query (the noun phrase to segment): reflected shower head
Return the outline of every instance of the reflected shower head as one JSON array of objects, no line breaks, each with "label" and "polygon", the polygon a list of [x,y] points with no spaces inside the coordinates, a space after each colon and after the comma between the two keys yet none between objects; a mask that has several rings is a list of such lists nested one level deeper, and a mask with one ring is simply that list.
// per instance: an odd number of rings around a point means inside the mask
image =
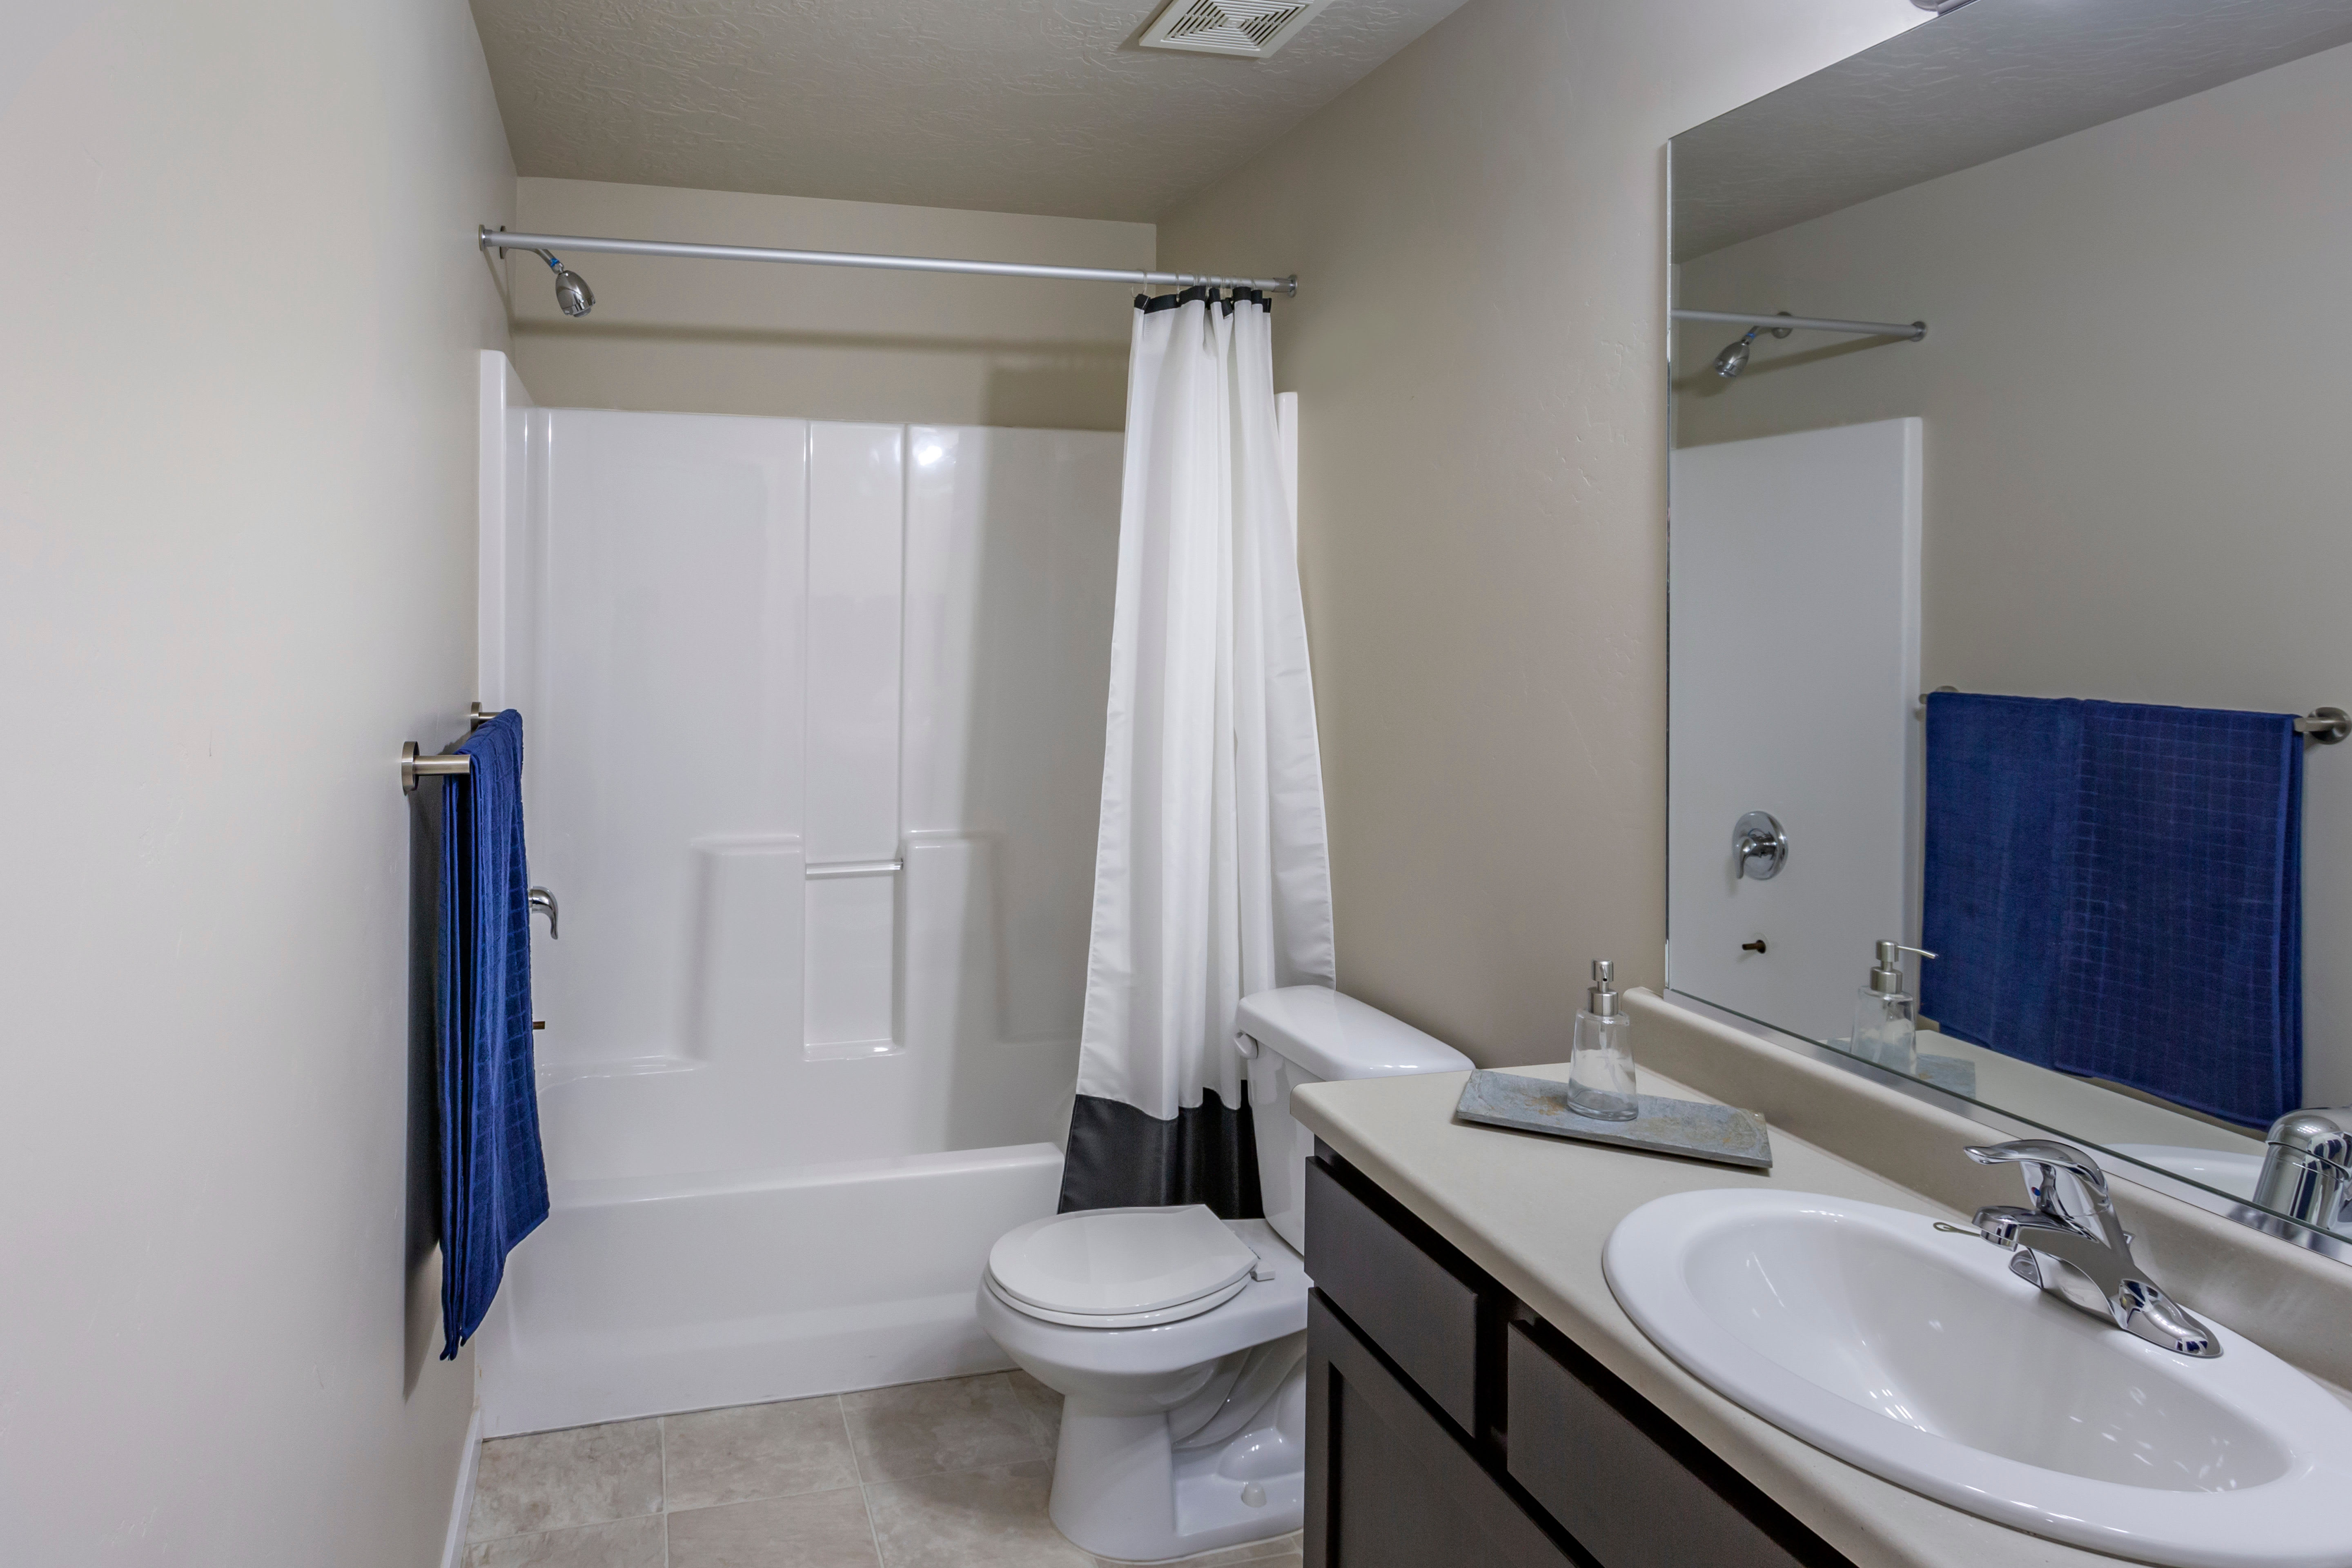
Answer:
[{"label": "reflected shower head", "polygon": [[595,304],[594,295],[584,279],[563,265],[559,258],[546,249],[534,251],[545,260],[554,273],[557,302],[561,310],[569,317],[578,318],[586,316]]},{"label": "reflected shower head", "polygon": [[1763,329],[1752,328],[1741,338],[1720,352],[1713,361],[1713,369],[1717,375],[1727,380],[1738,376],[1747,366],[1750,354],[1750,344]]}]

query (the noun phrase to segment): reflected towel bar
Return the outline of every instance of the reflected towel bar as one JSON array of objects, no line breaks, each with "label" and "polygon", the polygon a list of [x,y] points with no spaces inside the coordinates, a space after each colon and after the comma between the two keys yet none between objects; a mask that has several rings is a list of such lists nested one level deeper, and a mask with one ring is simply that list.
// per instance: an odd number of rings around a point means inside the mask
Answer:
[{"label": "reflected towel bar", "polygon": [[[2326,706],[2315,709],[2310,714],[2294,720],[2294,728],[2297,733],[2323,744],[2336,744],[2352,737],[2352,714],[2341,708]],[[1917,699],[1923,708],[1928,697],[1937,693],[1922,692]],[[1957,688],[1947,686],[1937,689],[1937,692],[1956,693]]]}]

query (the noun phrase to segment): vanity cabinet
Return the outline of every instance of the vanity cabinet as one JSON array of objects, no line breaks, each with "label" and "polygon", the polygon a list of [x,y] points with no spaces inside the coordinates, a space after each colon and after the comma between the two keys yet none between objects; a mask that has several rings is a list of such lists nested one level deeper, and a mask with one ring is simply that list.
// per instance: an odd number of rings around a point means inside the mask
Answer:
[{"label": "vanity cabinet", "polygon": [[1494,1564],[1497,1568],[1851,1568],[1844,1558],[1520,1301],[1394,1199],[1319,1142],[1307,1173],[1307,1271],[1316,1283],[1309,1303],[1306,1561],[1309,1568],[1394,1568],[1434,1564]]}]

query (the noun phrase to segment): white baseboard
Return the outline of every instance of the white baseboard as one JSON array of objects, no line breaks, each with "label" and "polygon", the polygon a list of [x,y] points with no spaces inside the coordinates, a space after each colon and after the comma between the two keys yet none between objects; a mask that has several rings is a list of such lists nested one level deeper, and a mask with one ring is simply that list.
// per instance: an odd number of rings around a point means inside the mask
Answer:
[{"label": "white baseboard", "polygon": [[448,1523],[441,1568],[462,1568],[484,1426],[483,1414],[478,1403],[471,1418],[457,1468],[452,1509]]}]

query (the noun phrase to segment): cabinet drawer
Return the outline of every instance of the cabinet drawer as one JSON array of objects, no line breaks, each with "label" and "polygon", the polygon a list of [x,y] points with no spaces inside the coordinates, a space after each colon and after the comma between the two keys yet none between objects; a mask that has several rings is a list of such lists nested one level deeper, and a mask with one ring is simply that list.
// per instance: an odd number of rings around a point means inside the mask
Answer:
[{"label": "cabinet drawer", "polygon": [[1478,1293],[1340,1183],[1319,1161],[1306,1165],[1307,1268],[1312,1281],[1465,1433],[1475,1433]]},{"label": "cabinet drawer", "polygon": [[1847,1560],[1566,1340],[1514,1322],[1507,1342],[1508,1472],[1604,1568],[1668,1568],[1701,1563],[1728,1568],[1830,1568]]},{"label": "cabinet drawer", "polygon": [[1309,1298],[1308,1364],[1308,1468],[1305,1560],[1313,1568],[1425,1568],[1457,1564],[1480,1568],[1585,1568],[1540,1521],[1482,1468],[1441,1420],[1328,1309],[1319,1292]]}]

